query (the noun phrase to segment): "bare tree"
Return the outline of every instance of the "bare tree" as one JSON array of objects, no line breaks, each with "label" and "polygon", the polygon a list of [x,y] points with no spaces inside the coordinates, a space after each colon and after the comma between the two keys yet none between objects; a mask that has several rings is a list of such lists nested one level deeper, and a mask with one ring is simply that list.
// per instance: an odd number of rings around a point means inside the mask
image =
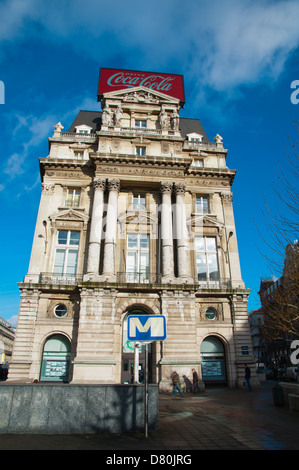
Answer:
[{"label": "bare tree", "polygon": [[265,321],[263,332],[271,340],[299,338],[299,216],[299,145],[298,141],[299,133],[298,125],[296,122],[297,137],[294,142],[289,141],[289,149],[286,153],[285,161],[279,163],[280,169],[277,183],[272,185],[275,198],[269,205],[266,201],[265,224],[261,235],[268,249],[269,254],[265,255],[272,269],[272,273],[276,274],[277,281],[271,284],[259,293],[264,311]]}]

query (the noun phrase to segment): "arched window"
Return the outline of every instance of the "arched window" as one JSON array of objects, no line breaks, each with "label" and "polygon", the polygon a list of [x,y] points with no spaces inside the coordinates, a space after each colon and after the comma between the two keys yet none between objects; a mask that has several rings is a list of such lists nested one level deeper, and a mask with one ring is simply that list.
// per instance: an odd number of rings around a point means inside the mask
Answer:
[{"label": "arched window", "polygon": [[202,377],[204,382],[222,383],[226,382],[226,366],[224,345],[220,339],[214,336],[209,336],[202,342],[201,347],[202,371]]},{"label": "arched window", "polygon": [[67,382],[69,376],[70,354],[70,341],[63,335],[58,334],[56,335],[52,335],[45,343],[43,352],[41,374],[40,381],[58,381]]}]

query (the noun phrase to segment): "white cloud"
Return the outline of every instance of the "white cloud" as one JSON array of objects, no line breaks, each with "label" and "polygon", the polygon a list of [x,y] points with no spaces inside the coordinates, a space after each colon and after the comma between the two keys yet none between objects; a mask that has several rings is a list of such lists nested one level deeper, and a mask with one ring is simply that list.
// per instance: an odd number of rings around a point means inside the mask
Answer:
[{"label": "white cloud", "polygon": [[0,35],[5,40],[21,39],[25,35],[35,34],[35,28],[28,28],[29,21],[33,24],[37,24],[51,41],[61,44],[64,40],[76,50],[84,53],[95,60],[107,60],[112,52],[127,55],[127,59],[134,61],[134,53],[146,68],[159,67],[176,62],[181,64],[182,70],[189,70],[190,76],[197,77],[202,85],[208,85],[218,90],[225,90],[241,84],[252,83],[269,74],[277,76],[282,72],[286,60],[291,51],[299,45],[299,30],[298,26],[299,4],[297,0],[264,1],[256,0],[220,0],[185,0],[184,6],[177,0],[153,0],[142,5],[139,1],[124,2],[120,0],[110,2],[95,0],[85,0],[84,5],[78,0],[70,2],[41,2],[37,0],[15,0],[2,3],[0,9],[3,26]]}]

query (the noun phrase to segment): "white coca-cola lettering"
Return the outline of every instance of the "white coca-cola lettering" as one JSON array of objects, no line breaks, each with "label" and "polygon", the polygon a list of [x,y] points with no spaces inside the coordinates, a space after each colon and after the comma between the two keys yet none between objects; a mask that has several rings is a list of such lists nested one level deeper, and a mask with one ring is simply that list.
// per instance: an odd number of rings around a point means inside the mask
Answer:
[{"label": "white coca-cola lettering", "polygon": [[129,75],[125,76],[123,72],[120,72],[113,75],[107,80],[107,84],[112,87],[117,86],[132,87],[139,86],[143,86],[152,89],[167,91],[171,90],[174,78],[172,77],[167,77],[165,78],[161,76],[157,75],[151,75],[146,77],[142,76],[133,76]]}]

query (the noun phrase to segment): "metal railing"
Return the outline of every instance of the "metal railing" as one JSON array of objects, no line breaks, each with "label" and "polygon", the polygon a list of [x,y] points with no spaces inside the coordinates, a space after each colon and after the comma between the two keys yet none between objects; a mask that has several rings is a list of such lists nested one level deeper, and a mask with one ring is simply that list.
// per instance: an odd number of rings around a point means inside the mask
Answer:
[{"label": "metal railing", "polygon": [[83,280],[83,276],[70,274],[48,273],[41,273],[40,276],[40,283],[45,284],[66,285],[75,285]]},{"label": "metal railing", "polygon": [[156,273],[140,272],[118,272],[116,278],[117,282],[120,283],[133,283],[152,284],[156,284],[161,282],[161,275]]}]

